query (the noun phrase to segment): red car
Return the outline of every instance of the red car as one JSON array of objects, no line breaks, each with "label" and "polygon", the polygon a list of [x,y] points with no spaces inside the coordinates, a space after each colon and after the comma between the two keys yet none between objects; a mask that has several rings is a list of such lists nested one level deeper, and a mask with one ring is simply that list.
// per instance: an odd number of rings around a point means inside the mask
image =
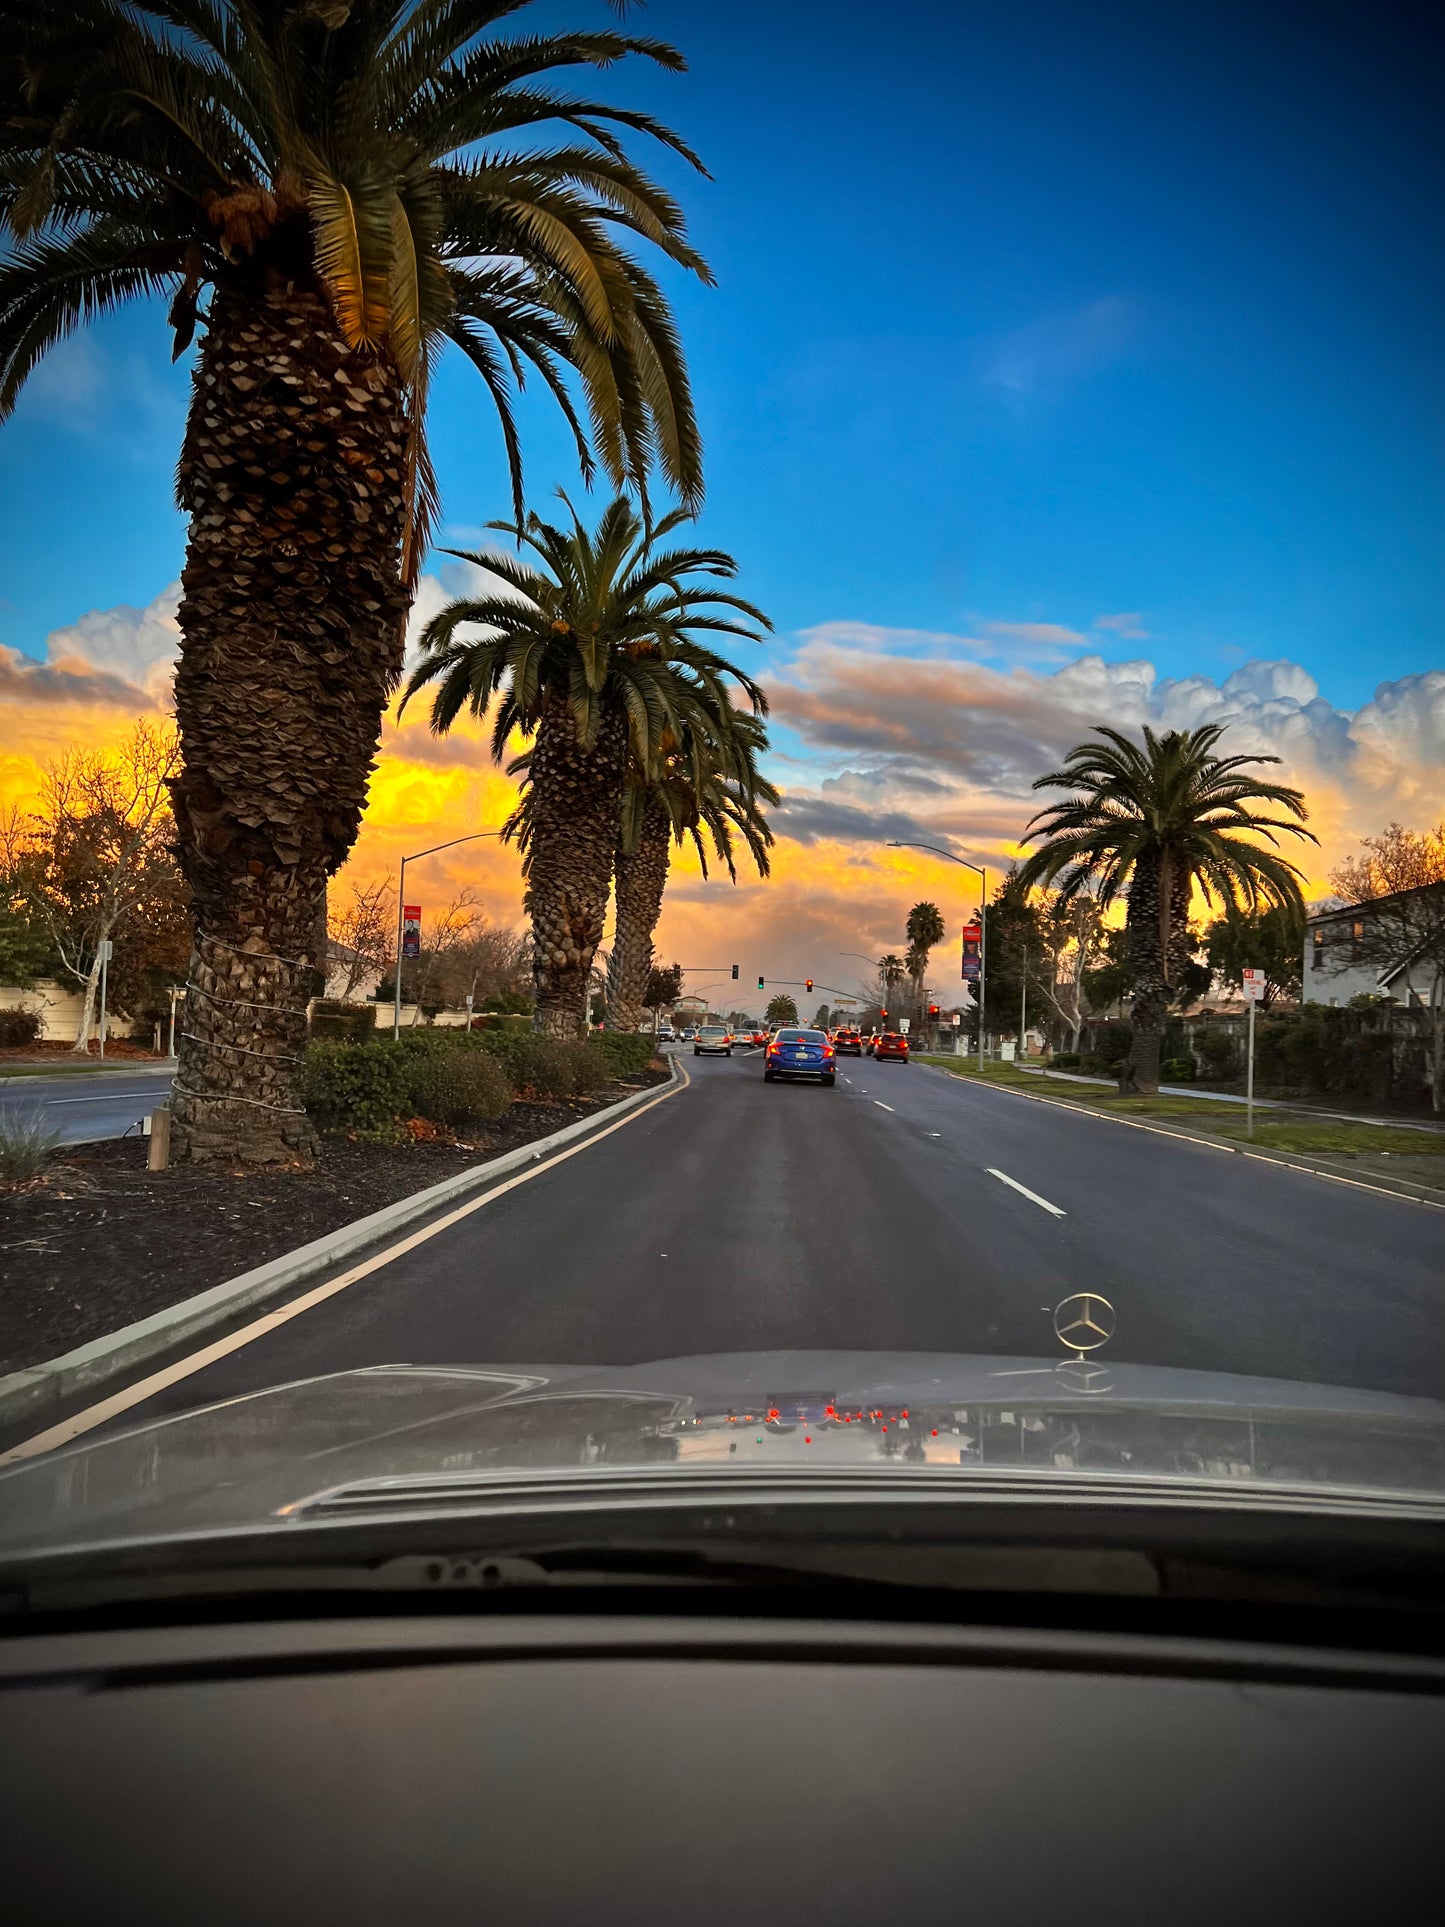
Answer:
[{"label": "red car", "polygon": [[905,1063],[909,1061],[909,1045],[907,1036],[903,1033],[889,1032],[880,1034],[877,1038],[872,1053],[876,1059],[893,1058],[899,1059]]}]

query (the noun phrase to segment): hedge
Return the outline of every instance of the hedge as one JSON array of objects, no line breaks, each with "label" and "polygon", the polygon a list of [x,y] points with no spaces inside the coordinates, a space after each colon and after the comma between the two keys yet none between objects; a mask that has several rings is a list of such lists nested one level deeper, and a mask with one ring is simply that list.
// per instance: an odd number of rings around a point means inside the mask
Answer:
[{"label": "hedge", "polygon": [[456,1050],[414,1060],[410,1101],[420,1116],[449,1127],[496,1121],[504,1114],[512,1100],[512,1087],[503,1067],[494,1059],[476,1050]]},{"label": "hedge", "polygon": [[397,1040],[385,1035],[365,1043],[318,1041],[309,1048],[303,1078],[303,1102],[321,1129],[383,1130],[395,1120],[413,1113],[443,1124],[496,1120],[518,1095],[551,1102],[589,1094],[614,1079],[642,1071],[653,1056],[651,1038],[619,1033],[569,1040],[512,1031],[418,1027],[405,1029]]}]

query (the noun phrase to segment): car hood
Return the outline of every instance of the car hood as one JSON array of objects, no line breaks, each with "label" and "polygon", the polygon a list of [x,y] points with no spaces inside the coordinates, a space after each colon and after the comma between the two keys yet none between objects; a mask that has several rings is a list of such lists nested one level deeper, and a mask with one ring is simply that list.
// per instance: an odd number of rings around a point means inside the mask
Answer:
[{"label": "car hood", "polygon": [[892,1478],[992,1487],[1023,1476],[1097,1496],[1100,1482],[1166,1481],[1183,1495],[1285,1493],[1322,1501],[1445,1502],[1445,1403],[1279,1380],[1085,1361],[963,1355],[802,1352],[685,1357],[625,1368],[382,1366],[284,1384],[93,1438],[13,1465],[0,1478],[0,1554],[256,1527],[323,1516],[333,1494],[350,1494],[353,1515],[369,1489],[442,1480],[524,1496],[567,1474],[572,1489],[600,1491],[645,1472],[666,1493],[720,1477],[862,1478],[877,1492]]}]

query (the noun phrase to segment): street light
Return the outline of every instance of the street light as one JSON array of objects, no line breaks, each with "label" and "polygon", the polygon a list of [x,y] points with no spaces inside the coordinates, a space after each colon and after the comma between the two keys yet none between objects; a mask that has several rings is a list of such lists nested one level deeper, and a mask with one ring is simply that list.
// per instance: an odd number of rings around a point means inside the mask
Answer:
[{"label": "street light", "polygon": [[400,866],[396,941],[393,1037],[399,1040],[401,1000],[401,976],[405,887],[405,873],[407,864],[468,841],[499,837],[502,832],[484,832],[469,834],[402,858]]},{"label": "street light", "polygon": [[978,996],[979,1025],[978,1030],[978,1062],[981,1074],[984,1067],[984,1010],[986,987],[986,921],[987,891],[986,868],[963,859],[951,852],[938,847],[910,841],[889,840],[888,847],[909,847],[923,850],[972,870],[980,876],[982,889],[980,916],[980,946]]}]

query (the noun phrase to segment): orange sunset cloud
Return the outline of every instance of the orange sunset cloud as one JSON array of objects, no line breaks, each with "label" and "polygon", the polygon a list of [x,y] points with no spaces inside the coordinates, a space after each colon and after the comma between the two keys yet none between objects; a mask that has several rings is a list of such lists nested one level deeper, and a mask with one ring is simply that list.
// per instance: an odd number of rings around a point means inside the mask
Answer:
[{"label": "orange sunset cloud", "polygon": [[[1039,798],[1030,785],[1099,721],[1130,729],[1228,722],[1232,749],[1279,756],[1282,776],[1305,790],[1320,848],[1303,851],[1310,893],[1324,894],[1330,867],[1392,818],[1418,827],[1438,819],[1445,761],[1445,671],[1432,670],[1384,684],[1354,712],[1329,704],[1304,668],[1287,661],[1249,663],[1225,679],[1160,677],[1147,659],[1113,662],[1088,654],[1043,667],[1000,667],[947,652],[957,640],[838,624],[808,631],[769,682],[777,747],[770,770],[785,796],[773,819],[778,839],[769,881],[740,866],[737,884],[716,869],[705,879],[691,850],[678,852],[658,935],[661,952],[690,966],[699,989],[710,967],[738,963],[743,993],[758,973],[853,989],[865,967],[845,954],[897,947],[909,904],[927,894],[954,924],[975,907],[978,885],[966,870],[888,841],[930,841],[1002,873]],[[51,636],[44,660],[0,650],[0,804],[31,804],[46,762],[72,745],[119,741],[137,715],[163,711],[177,638],[172,589],[147,608],[98,612]],[[395,872],[401,856],[501,825],[515,801],[515,786],[491,760],[483,727],[467,718],[442,739],[429,732],[426,699],[387,717],[362,835],[337,885]],[[408,896],[437,911],[467,887],[493,919],[515,924],[523,913],[517,852],[491,839],[440,852],[408,872]],[[425,579],[412,631],[446,596],[436,577]]]}]

